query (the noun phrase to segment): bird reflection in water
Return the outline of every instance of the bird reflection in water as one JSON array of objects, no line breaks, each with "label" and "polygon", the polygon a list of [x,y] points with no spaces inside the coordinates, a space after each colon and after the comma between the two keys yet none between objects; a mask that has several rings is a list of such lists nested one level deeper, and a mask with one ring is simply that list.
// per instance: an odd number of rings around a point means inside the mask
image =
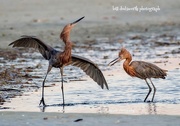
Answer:
[{"label": "bird reflection in water", "polygon": [[148,114],[155,114],[156,116],[157,113],[156,106],[157,108],[156,103],[148,103]]}]

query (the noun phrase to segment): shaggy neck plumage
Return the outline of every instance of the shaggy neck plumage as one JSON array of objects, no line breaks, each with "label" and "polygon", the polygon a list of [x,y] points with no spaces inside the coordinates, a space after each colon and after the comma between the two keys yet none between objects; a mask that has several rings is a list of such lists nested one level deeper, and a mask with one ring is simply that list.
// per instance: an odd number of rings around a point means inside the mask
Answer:
[{"label": "shaggy neck plumage", "polygon": [[131,76],[135,76],[136,73],[135,73],[133,69],[130,65],[131,60],[132,62],[132,57],[130,53],[129,54],[123,64],[123,67],[127,74],[129,74]]}]

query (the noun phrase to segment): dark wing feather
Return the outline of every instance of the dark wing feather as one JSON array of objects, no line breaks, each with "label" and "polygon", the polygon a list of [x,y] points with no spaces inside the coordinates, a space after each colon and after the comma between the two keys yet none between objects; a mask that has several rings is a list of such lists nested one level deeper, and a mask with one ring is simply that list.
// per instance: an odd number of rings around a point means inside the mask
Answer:
[{"label": "dark wing feather", "polygon": [[134,61],[129,65],[132,67],[133,67],[137,74],[137,78],[138,77],[142,79],[151,78],[162,78],[164,79],[167,74],[166,75],[166,71],[151,63],[146,62],[142,61]]},{"label": "dark wing feather", "polygon": [[46,60],[49,60],[51,57],[51,53],[55,51],[55,49],[54,49],[50,46],[46,44],[39,39],[35,37],[31,36],[21,36],[23,37],[9,44],[9,46],[12,45],[12,47],[19,47],[34,48],[39,50],[39,51]]},{"label": "dark wing feather", "polygon": [[98,85],[101,86],[102,90],[104,88],[104,84],[108,90],[109,89],[107,83],[103,74],[96,64],[95,64],[90,60],[80,56],[74,55],[72,55],[72,60],[71,65],[81,68],[82,70],[96,82],[97,82]]}]

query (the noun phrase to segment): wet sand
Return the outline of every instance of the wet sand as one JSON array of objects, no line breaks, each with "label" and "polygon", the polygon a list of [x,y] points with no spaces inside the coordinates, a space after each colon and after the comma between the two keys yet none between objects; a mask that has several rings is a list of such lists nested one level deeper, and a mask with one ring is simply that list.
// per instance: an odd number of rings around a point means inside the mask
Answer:
[{"label": "wet sand", "polygon": [[[84,20],[77,25],[71,34],[71,39],[77,43],[89,43],[92,41],[97,41],[101,38],[113,42],[120,36],[125,36],[130,33],[140,33],[155,34],[161,32],[171,33],[173,31],[179,33],[180,23],[180,0],[169,0],[149,1],[145,0],[129,2],[109,0],[107,1],[94,0],[89,3],[80,0],[72,1],[55,0],[53,2],[49,0],[39,1],[32,0],[30,1],[13,1],[1,0],[0,9],[0,48],[11,49],[7,45],[14,40],[18,39],[22,35],[34,35],[53,46],[63,46],[63,43],[59,39],[59,33],[65,24],[69,23],[82,16],[86,16]],[[85,109],[80,108],[81,112],[76,110],[76,106],[69,107],[69,112],[63,114],[61,110],[49,107],[45,113],[34,111],[29,112],[20,110],[16,108],[10,112],[4,110],[0,111],[0,125],[42,125],[44,126],[49,125],[91,125],[99,126],[100,125],[134,125],[141,126],[148,125],[163,126],[168,125],[179,126],[180,122],[179,120],[180,114],[178,104],[168,106],[169,108],[167,111],[160,111],[163,107],[166,108],[167,106],[162,104],[157,104],[157,114],[154,110],[155,106],[150,106],[151,111],[149,113],[147,107],[150,104],[139,103],[141,104],[114,105],[110,105],[110,112],[107,112],[107,107],[102,104],[98,105],[100,107],[93,110],[89,106]],[[151,12],[143,11],[145,12],[125,11],[114,11],[113,7],[122,6],[132,7],[139,6],[155,7],[159,6],[161,10],[157,12]],[[179,63],[178,57],[168,59],[168,69],[172,70],[179,69]],[[34,105],[34,109],[39,109],[37,106],[39,102],[39,93],[37,99],[32,102],[30,106]],[[125,111],[128,109],[133,110],[134,107],[137,111]],[[73,122],[78,119],[84,119],[77,122]],[[147,112],[141,111],[143,107]],[[120,80],[117,75],[115,79]],[[164,62],[160,66],[164,67]],[[12,104],[11,102],[7,102],[7,104]],[[105,76],[109,74],[105,72]],[[113,57],[116,54],[112,54]],[[173,61],[177,61],[174,64]],[[20,99],[24,99],[21,96]],[[60,99],[58,94],[58,99]],[[115,115],[114,113],[118,111]]]},{"label": "wet sand", "polygon": [[93,126],[91,125],[97,126],[101,125],[106,126],[120,126],[118,125],[125,126],[134,126],[132,125],[139,126],[166,126],[179,126],[180,123],[179,118],[180,116],[176,116],[156,115],[122,115],[102,114],[79,114],[71,113],[67,114],[53,113],[40,113],[38,112],[34,113],[28,112],[30,113],[24,112],[1,112],[0,115],[1,123],[3,126],[18,125],[30,125],[37,126],[35,125],[42,126],[54,125],[73,126]]}]

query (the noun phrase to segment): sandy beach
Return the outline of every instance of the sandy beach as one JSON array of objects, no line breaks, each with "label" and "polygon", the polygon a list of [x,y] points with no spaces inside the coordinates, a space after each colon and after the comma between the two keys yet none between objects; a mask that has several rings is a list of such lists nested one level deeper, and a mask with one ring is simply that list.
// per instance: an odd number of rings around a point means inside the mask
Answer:
[{"label": "sandy beach", "polygon": [[[65,113],[59,112],[59,108],[52,106],[44,112],[40,112],[37,106],[39,102],[41,90],[36,88],[26,95],[26,90],[20,96],[7,98],[5,103],[1,104],[0,109],[0,125],[5,126],[21,125],[48,126],[48,125],[79,126],[114,126],[118,125],[125,126],[180,126],[179,95],[179,70],[180,66],[179,55],[179,48],[180,34],[179,30],[180,26],[180,0],[155,0],[151,1],[145,0],[126,1],[108,0],[103,1],[99,0],[92,0],[91,2],[78,0],[71,1],[69,0],[43,0],[35,1],[37,0],[25,1],[27,0],[14,1],[0,0],[0,48],[1,54],[0,58],[2,71],[11,65],[19,64],[18,69],[22,64],[30,71],[34,71],[33,75],[41,76],[41,78],[34,78],[28,80],[28,84],[34,79],[33,84],[37,87],[41,86],[41,82],[47,67],[42,58],[38,59],[33,57],[33,55],[25,54],[25,64],[22,58],[17,59],[20,54],[15,56],[17,60],[12,59],[6,60],[6,54],[21,53],[21,51],[14,51],[8,44],[24,35],[31,35],[36,36],[53,47],[64,47],[63,43],[59,39],[59,34],[65,25],[85,15],[85,17],[73,30],[71,34],[71,39],[75,44],[74,52],[81,54],[86,51],[84,55],[99,64],[110,85],[110,91],[100,90],[100,87],[95,87],[93,81],[84,77],[88,81],[70,82],[73,86],[68,83],[66,84],[67,94],[66,99],[68,103],[76,103],[80,102],[79,106],[65,106],[68,108]],[[101,64],[106,64],[117,55],[120,46],[125,46],[131,48],[136,58],[146,59],[150,62],[156,63],[163,68],[168,69],[170,74],[168,80],[157,81],[159,94],[157,94],[155,105],[158,107],[156,111],[154,106],[150,104],[142,103],[144,97],[143,93],[135,93],[132,91],[139,89],[143,90],[145,88],[140,86],[143,81],[134,81],[139,87],[136,89],[132,88],[131,83],[132,82],[119,66],[115,66],[112,70]],[[59,76],[55,75],[58,71],[51,71],[54,75],[50,75],[53,79],[46,84],[50,87],[46,90],[47,100],[50,105],[55,104],[54,101],[60,104],[59,91]],[[139,44],[137,40],[141,40],[145,39],[147,43],[149,39],[153,40],[157,37],[159,41],[151,41],[160,44],[162,37],[165,45],[156,47],[161,51],[154,51],[155,46],[148,44],[142,47],[144,43]],[[98,112],[98,108],[103,108],[104,105],[109,111],[107,112]],[[115,89],[117,85],[122,94],[124,93],[127,95],[118,95]],[[86,101],[91,95],[92,104]],[[33,63],[28,64],[30,61],[27,57],[33,58]],[[166,42],[172,37],[173,38],[172,43]],[[98,49],[102,52],[102,55],[97,55]],[[150,112],[146,112],[148,104],[150,107]],[[35,67],[42,63],[40,66],[41,71]],[[88,103],[87,108],[80,104]],[[140,48],[145,48],[144,51],[139,51]],[[81,84],[80,91],[77,87]],[[115,46],[115,42],[118,43],[118,47]],[[103,105],[107,100],[108,104]],[[131,44],[125,43],[133,41]],[[148,48],[150,52],[145,52]],[[91,88],[95,92],[91,93]],[[108,45],[108,51],[105,50]],[[99,45],[96,43],[103,42]],[[155,59],[153,55],[158,57]],[[65,73],[68,77],[69,73]],[[9,53],[5,51],[10,50]],[[162,83],[164,87],[161,88]],[[123,88],[126,86],[130,88]],[[82,98],[80,92],[83,94]],[[104,46],[103,50],[100,49]],[[33,69],[29,68],[30,65]],[[56,92],[54,95],[52,92]],[[112,53],[107,52],[112,51]]]},{"label": "sandy beach", "polygon": [[180,122],[179,120],[179,116],[175,116],[157,115],[123,115],[95,114],[77,114],[73,113],[68,114],[50,113],[40,113],[14,112],[16,113],[10,112],[1,112],[0,115],[1,120],[1,124],[2,126],[21,125],[32,125],[37,126],[35,125],[42,126],[54,125],[53,126],[59,125],[68,126],[72,125],[73,126],[90,126],[94,125],[97,126],[101,125],[106,126],[120,126],[118,125],[127,126],[131,125],[134,126],[145,126],[143,125],[152,126],[179,126]]}]

